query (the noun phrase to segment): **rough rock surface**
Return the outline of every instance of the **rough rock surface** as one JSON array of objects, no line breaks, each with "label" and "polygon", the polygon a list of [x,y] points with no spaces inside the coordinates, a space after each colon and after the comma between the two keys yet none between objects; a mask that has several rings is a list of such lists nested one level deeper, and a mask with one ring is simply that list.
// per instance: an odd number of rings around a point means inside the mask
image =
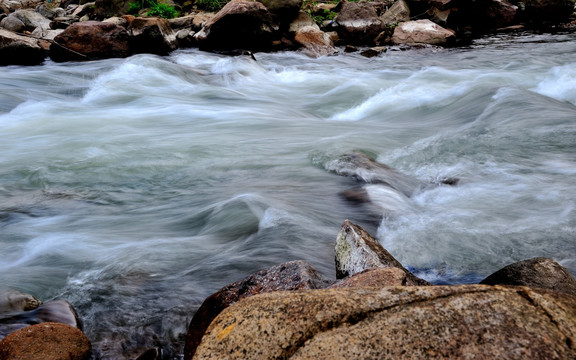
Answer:
[{"label": "rough rock surface", "polygon": [[128,30],[131,35],[130,42],[131,49],[133,53],[151,53],[161,55],[165,55],[177,49],[178,45],[175,33],[173,31],[168,20],[160,18],[147,18],[137,17],[131,22]]},{"label": "rough rock surface", "polygon": [[393,25],[401,22],[410,21],[410,10],[408,4],[403,0],[397,0],[380,18],[385,25]]},{"label": "rough rock surface", "polygon": [[246,299],[223,311],[209,327],[193,359],[344,359],[348,358],[375,359],[458,359],[570,359],[576,357],[576,298],[539,290],[479,285],[403,287],[385,287],[381,289],[335,289],[263,294]]},{"label": "rough rock surface", "polygon": [[297,31],[295,34],[294,40],[304,48],[304,52],[310,56],[315,57],[333,55],[339,51],[334,47],[331,39],[329,35],[318,28],[318,26],[305,26]]},{"label": "rough rock surface", "polygon": [[244,279],[226,286],[207,298],[200,307],[189,324],[185,347],[185,359],[191,360],[204,333],[212,321],[218,314],[231,305],[241,300],[258,294],[279,291],[311,289],[318,289],[328,285],[311,265],[303,261],[292,261],[266,269],[251,275]]},{"label": "rough rock surface", "polygon": [[519,10],[519,16],[518,20],[527,22],[537,26],[545,24],[556,23],[561,23],[567,20],[571,16],[574,11],[574,2],[571,0],[511,0],[510,2],[514,5],[518,6]]},{"label": "rough rock surface", "polygon": [[302,6],[303,0],[258,0],[263,3],[273,16],[277,18],[280,23],[288,24],[292,20],[297,17]]},{"label": "rough rock surface", "polygon": [[25,37],[3,29],[0,29],[0,65],[36,65],[42,63],[46,57],[47,54],[43,48],[41,47],[36,39]]},{"label": "rough rock surface", "polygon": [[1,22],[2,26],[8,30],[16,32],[28,31],[32,32],[39,27],[43,29],[50,29],[50,20],[38,13],[32,10],[24,9],[22,10],[18,10],[8,15],[8,17]]},{"label": "rough rock surface", "polygon": [[409,281],[407,277],[406,272],[399,268],[393,267],[389,267],[385,268],[379,268],[371,269],[358,273],[352,275],[338,281],[328,288],[363,288],[376,287],[380,288],[386,286],[403,286],[408,285]]},{"label": "rough rock surface", "polygon": [[415,276],[408,270],[387,251],[367,232],[359,226],[351,223],[349,220],[345,220],[337,236],[335,249],[336,277],[339,279],[374,268],[397,268],[404,272],[406,276],[406,283],[402,285],[430,285],[426,281]]},{"label": "rough rock surface", "polygon": [[371,3],[350,2],[345,2],[334,22],[336,30],[340,38],[347,44],[352,44],[356,45],[365,44],[373,44],[376,37],[383,31],[385,27],[376,10]]},{"label": "rough rock surface", "polygon": [[83,332],[74,327],[57,323],[44,323],[26,327],[11,334],[0,342],[0,359],[23,360],[27,359],[60,360],[87,360],[91,358],[91,346],[90,341]]},{"label": "rough rock surface", "polygon": [[24,294],[16,290],[9,289],[0,291],[0,314],[11,314],[17,312],[27,311],[35,309],[43,303],[32,295],[28,294]]},{"label": "rough rock surface", "polygon": [[566,268],[550,258],[539,257],[514,263],[507,266],[490,275],[480,282],[481,284],[494,285],[515,285],[546,289],[571,295],[576,296],[576,281]]},{"label": "rough rock surface", "polygon": [[73,24],[55,38],[53,43],[50,48],[50,57],[55,61],[86,60],[119,57],[125,57],[130,54],[129,37],[127,30],[122,27],[112,23],[92,21],[87,21]]},{"label": "rough rock surface", "polygon": [[222,50],[234,50],[238,49],[251,50],[260,50],[270,48],[273,40],[279,28],[275,23],[270,13],[262,3],[243,0],[233,0],[228,3],[212,18],[207,22],[200,32],[195,35],[200,47],[205,49]]},{"label": "rough rock surface", "polygon": [[392,38],[392,42],[396,44],[420,44],[441,45],[445,45],[454,39],[455,35],[453,31],[445,29],[429,20],[417,20],[415,21],[410,21],[399,24],[395,29]]}]

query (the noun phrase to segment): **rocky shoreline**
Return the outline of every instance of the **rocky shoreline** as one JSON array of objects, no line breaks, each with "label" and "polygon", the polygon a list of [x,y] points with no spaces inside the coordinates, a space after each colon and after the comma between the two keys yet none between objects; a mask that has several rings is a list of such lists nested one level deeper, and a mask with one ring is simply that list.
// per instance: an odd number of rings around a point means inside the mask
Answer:
[{"label": "rocky shoreline", "polygon": [[203,50],[228,52],[234,54],[287,50],[301,51],[314,57],[336,54],[341,50],[348,52],[361,51],[364,56],[377,56],[392,46],[453,46],[486,32],[526,29],[571,29],[575,3],[571,0],[480,0],[475,1],[449,0],[314,1],[292,0],[230,1],[216,13],[199,10],[196,2],[178,0],[164,4],[178,10],[183,15],[173,19],[144,16],[150,13],[143,10],[136,16],[127,14],[133,3],[126,0],[99,0],[87,3],[75,1],[1,0],[0,5],[0,65],[39,65],[48,57],[57,62],[90,60],[129,56],[141,53],[165,55],[179,48],[197,47]]},{"label": "rocky shoreline", "polygon": [[[324,279],[309,263],[297,260],[274,266],[228,285],[206,298],[190,322],[185,342],[184,359],[254,359],[317,358],[324,359],[347,358],[378,359],[466,358],[485,359],[573,359],[576,355],[576,281],[565,268],[552,259],[536,258],[514,263],[492,274],[476,285],[435,286],[415,276],[406,269],[361,227],[346,220],[338,233],[335,248],[337,281]],[[82,331],[82,323],[71,304],[61,299],[43,304],[33,296],[12,290],[0,293],[0,334],[5,337],[0,343],[0,359],[92,359],[91,342]],[[150,348],[140,355],[139,360],[162,359],[162,348]]]}]

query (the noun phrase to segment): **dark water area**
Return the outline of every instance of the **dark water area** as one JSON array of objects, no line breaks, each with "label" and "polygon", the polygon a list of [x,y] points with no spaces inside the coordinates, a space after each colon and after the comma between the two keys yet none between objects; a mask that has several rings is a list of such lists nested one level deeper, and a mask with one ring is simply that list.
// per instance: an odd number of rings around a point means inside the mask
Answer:
[{"label": "dark water area", "polygon": [[[539,256],[552,257],[576,275],[576,60],[576,36],[572,34],[527,34],[484,37],[463,48],[391,51],[371,60],[352,53],[312,60],[297,53],[255,54],[257,62],[248,57],[230,57],[190,50],[176,52],[167,57],[145,55],[83,63],[45,63],[42,67],[0,67],[0,286],[33,294],[42,300],[67,299],[78,310],[98,359],[134,358],[147,347],[160,346],[166,359],[181,359],[185,327],[204,298],[225,285],[251,273],[289,260],[307,260],[327,277],[334,278],[334,244],[340,225],[347,218],[369,230],[398,260],[424,278],[439,284],[474,283],[511,262]],[[366,185],[334,173],[331,167],[339,155],[362,150],[402,173],[428,183],[439,184],[444,179],[459,179],[457,186],[439,185],[407,196],[380,184]],[[360,187],[370,196],[371,204],[351,203],[338,194]]]}]

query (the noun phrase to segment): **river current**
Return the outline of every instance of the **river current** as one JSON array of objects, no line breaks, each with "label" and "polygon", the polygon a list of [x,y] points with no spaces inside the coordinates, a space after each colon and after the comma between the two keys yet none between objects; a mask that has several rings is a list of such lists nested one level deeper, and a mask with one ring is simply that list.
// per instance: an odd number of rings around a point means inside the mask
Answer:
[{"label": "river current", "polygon": [[[46,63],[40,67],[0,67],[0,286],[33,294],[42,300],[67,299],[77,308],[98,359],[134,358],[147,347],[160,346],[166,359],[180,359],[187,324],[202,300],[216,290],[251,273],[290,260],[305,259],[327,277],[334,278],[334,244],[340,225],[347,218],[369,230],[398,260],[429,281],[446,284],[474,283],[511,262],[539,256],[551,257],[576,273],[576,38],[573,34],[527,34],[484,37],[463,48],[392,51],[371,59],[353,53],[314,59],[293,52],[232,57],[189,50],[176,52],[167,57],[148,55],[81,63]],[[329,171],[334,159],[353,151],[363,151],[403,173],[434,184],[444,179],[459,179],[457,186],[443,185],[420,191],[409,198],[382,186],[368,185],[373,203],[360,206],[339,195],[362,184]]]}]

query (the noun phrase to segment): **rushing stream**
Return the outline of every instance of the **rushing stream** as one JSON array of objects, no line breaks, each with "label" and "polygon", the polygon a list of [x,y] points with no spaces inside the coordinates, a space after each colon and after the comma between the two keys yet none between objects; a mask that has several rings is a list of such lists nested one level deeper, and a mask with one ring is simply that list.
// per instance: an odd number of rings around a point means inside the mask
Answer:
[{"label": "rushing stream", "polygon": [[[202,300],[216,290],[255,271],[290,260],[305,259],[328,277],[334,278],[334,242],[341,223],[348,218],[371,231],[392,254],[423,277],[436,283],[474,283],[510,262],[541,256],[551,257],[576,273],[576,38],[573,34],[485,37],[466,48],[392,51],[371,59],[352,54],[313,59],[294,53],[256,54],[256,62],[248,56],[230,57],[189,50],[162,57],[147,55],[82,63],[47,63],[37,67],[0,67],[0,286],[33,294],[42,300],[67,299],[77,308],[98,359],[133,358],[146,347],[161,346],[166,359],[180,359],[186,326]],[[380,186],[370,185],[373,203],[359,206],[338,194],[361,185],[356,180],[334,174],[329,165],[342,154],[357,150],[371,153],[381,162],[426,182],[459,178],[457,186],[442,185],[418,192],[409,198]]]}]

